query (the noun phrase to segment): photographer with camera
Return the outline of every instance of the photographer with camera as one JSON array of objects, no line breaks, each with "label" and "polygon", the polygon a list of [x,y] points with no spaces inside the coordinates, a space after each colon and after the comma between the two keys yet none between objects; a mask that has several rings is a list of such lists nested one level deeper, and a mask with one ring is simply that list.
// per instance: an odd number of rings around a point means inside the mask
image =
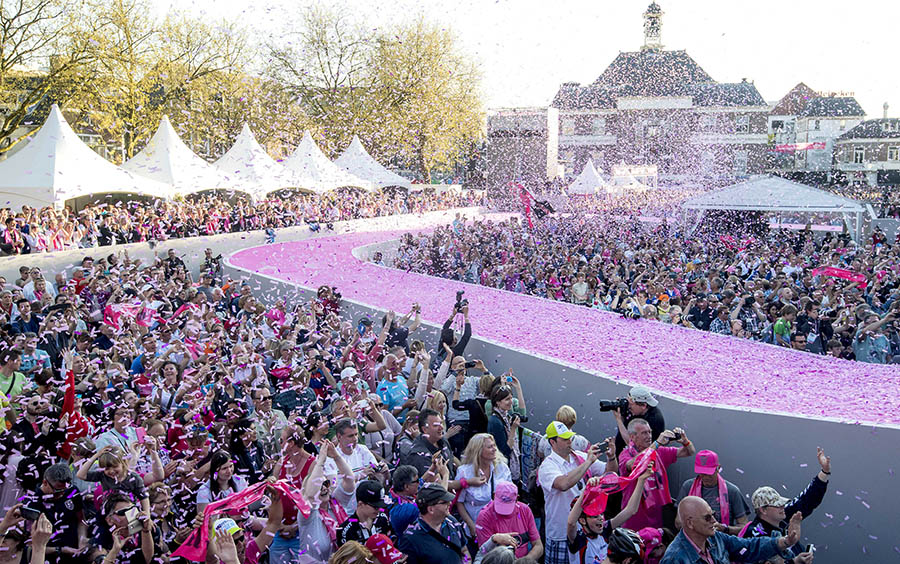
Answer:
[{"label": "photographer with camera", "polygon": [[748,293],[743,294],[740,299],[735,301],[735,306],[732,310],[729,316],[731,320],[737,319],[742,321],[745,329],[753,338],[758,338],[763,326],[767,320],[765,313],[762,308],[764,301],[764,296],[763,292],[758,290],[752,295]]},{"label": "photographer with camera", "polygon": [[[451,315],[445,322],[442,327],[437,353],[432,361],[432,370],[437,370],[446,359],[462,355],[471,337],[472,331],[469,318],[469,312],[468,301],[463,298],[464,292],[463,290],[456,292],[456,300]],[[458,314],[464,315],[464,325],[463,334],[457,339],[456,335],[452,328],[453,322]],[[448,358],[447,350],[448,346],[452,352]]]},{"label": "photographer with camera", "polygon": [[614,401],[600,400],[600,411],[612,411],[617,423],[618,431],[615,444],[617,454],[621,452],[631,439],[628,432],[628,426],[633,419],[640,418],[649,424],[652,432],[652,440],[656,440],[665,429],[665,421],[662,413],[658,406],[658,401],[652,394],[649,389],[643,386],[635,386],[629,392],[628,398],[618,398]]},{"label": "photographer with camera", "polygon": [[[545,502],[544,506],[546,538],[545,564],[569,564],[569,555],[567,547],[567,523],[572,501],[580,495],[585,486],[586,479],[608,472],[616,472],[619,468],[611,438],[603,442],[592,445],[588,453],[572,450],[572,440],[576,434],[559,421],[553,421],[548,425],[545,435],[550,443],[552,450],[551,454],[542,462],[538,472],[537,480],[543,490]],[[605,453],[608,459],[605,464],[597,460]]]},{"label": "photographer with camera", "polygon": [[[639,455],[649,450],[656,452],[649,453],[656,461],[653,474],[647,480],[644,486],[643,500],[639,507],[638,512],[625,523],[626,527],[637,530],[647,527],[657,528],[661,527],[674,528],[675,513],[673,503],[668,485],[667,468],[679,458],[694,456],[695,448],[682,429],[677,427],[673,430],[664,430],[657,440],[653,440],[648,422],[636,417],[629,424],[628,429],[631,442],[621,453],[619,462],[624,476],[630,473]],[[624,508],[635,486],[633,482],[624,488],[622,496]],[[677,440],[682,446],[678,448],[666,445]],[[667,507],[672,511],[666,512]]]},{"label": "photographer with camera", "polygon": [[[409,355],[409,350],[408,337],[410,333],[415,331],[421,326],[421,308],[418,303],[414,303],[408,313],[398,320],[395,319],[390,325],[388,329],[388,335],[385,341],[385,348],[390,349],[396,346],[401,346]],[[382,325],[384,327],[388,323],[387,316],[382,316]],[[412,324],[407,328],[406,326],[412,318]]]},{"label": "photographer with camera", "polygon": [[797,322],[795,332],[806,337],[806,351],[824,355],[826,351],[826,344],[834,335],[834,330],[832,324],[832,320],[827,313],[822,311],[820,303],[810,298],[803,307],[803,312],[797,318]]}]

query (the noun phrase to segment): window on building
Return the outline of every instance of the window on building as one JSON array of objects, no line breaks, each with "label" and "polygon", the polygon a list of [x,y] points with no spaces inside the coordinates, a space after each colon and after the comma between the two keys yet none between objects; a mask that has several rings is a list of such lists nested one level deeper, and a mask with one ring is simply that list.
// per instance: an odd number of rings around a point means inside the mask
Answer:
[{"label": "window on building", "polygon": [[575,135],[575,118],[564,118],[562,121],[561,135]]},{"label": "window on building", "polygon": [[895,132],[899,130],[900,130],[900,125],[894,122],[890,122],[883,123],[883,131],[888,132]]},{"label": "window on building", "polygon": [[705,113],[700,115],[699,123],[701,130],[706,130],[706,131],[714,129],[716,125],[716,115],[712,114]]},{"label": "window on building", "polygon": [[590,151],[589,155],[592,160],[594,164],[598,169],[601,167],[603,160],[603,151]]},{"label": "window on building", "polygon": [[896,161],[900,160],[900,147],[896,146],[888,147],[887,156],[888,161]]},{"label": "window on building", "polygon": [[606,135],[606,122],[605,118],[600,117],[596,117],[592,119],[591,126],[591,135]]},{"label": "window on building", "polygon": [[748,164],[749,154],[747,150],[737,150],[734,154],[734,173],[739,176],[746,175],[748,168]]},{"label": "window on building", "polygon": [[854,164],[863,164],[865,155],[864,147],[854,147],[853,160]]},{"label": "window on building", "polygon": [[820,130],[820,126],[821,126],[820,120],[816,119],[818,120],[814,120],[814,125],[813,129],[817,131]]},{"label": "window on building", "polygon": [[575,156],[574,150],[564,150],[560,152],[559,161],[563,163],[573,163]]},{"label": "window on building", "polygon": [[846,120],[843,119],[839,121],[839,129],[842,130],[842,131],[846,129]]},{"label": "window on building", "polygon": [[781,120],[773,120],[772,123],[772,130],[775,131],[783,129],[785,123]]},{"label": "window on building", "polygon": [[735,131],[738,133],[749,133],[750,127],[750,115],[738,115],[736,118],[736,126]]}]

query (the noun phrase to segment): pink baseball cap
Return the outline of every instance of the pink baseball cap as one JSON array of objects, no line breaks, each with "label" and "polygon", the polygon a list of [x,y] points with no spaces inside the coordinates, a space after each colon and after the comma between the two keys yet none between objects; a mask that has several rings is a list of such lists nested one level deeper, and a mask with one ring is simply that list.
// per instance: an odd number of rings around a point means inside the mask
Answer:
[{"label": "pink baseball cap", "polygon": [[698,474],[712,475],[716,473],[719,467],[718,456],[714,451],[708,450],[702,450],[697,452],[695,460],[695,472]]},{"label": "pink baseball cap", "polygon": [[493,507],[497,514],[506,516],[512,514],[516,506],[518,491],[516,485],[507,481],[501,481],[496,484],[495,490]]},{"label": "pink baseball cap", "polygon": [[644,544],[647,555],[658,545],[662,543],[662,530],[657,528],[646,527],[639,530],[638,534],[641,538]]}]

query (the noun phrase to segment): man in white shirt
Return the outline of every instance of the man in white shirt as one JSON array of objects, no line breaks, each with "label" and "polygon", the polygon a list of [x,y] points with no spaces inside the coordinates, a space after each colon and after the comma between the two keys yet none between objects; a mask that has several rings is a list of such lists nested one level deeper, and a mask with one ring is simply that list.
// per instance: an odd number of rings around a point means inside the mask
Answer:
[{"label": "man in white shirt", "polygon": [[[551,445],[552,451],[542,463],[538,472],[538,480],[543,490],[545,501],[545,521],[547,548],[545,555],[545,564],[569,564],[569,556],[566,545],[567,521],[572,501],[581,494],[587,478],[618,470],[618,464],[615,456],[612,439],[593,445],[588,452],[573,451],[571,445],[575,433],[559,421],[553,421],[548,426],[545,435]],[[598,461],[598,457],[605,451],[609,461],[605,464]]]},{"label": "man in white shirt", "polygon": [[[349,418],[338,421],[335,426],[337,449],[341,457],[346,461],[358,482],[364,480],[377,480],[384,484],[387,478],[388,471],[386,465],[379,463],[372,453],[365,445],[359,444],[359,429],[356,423]],[[333,476],[339,474],[337,465],[330,459],[325,465],[324,472],[326,476]]]}]

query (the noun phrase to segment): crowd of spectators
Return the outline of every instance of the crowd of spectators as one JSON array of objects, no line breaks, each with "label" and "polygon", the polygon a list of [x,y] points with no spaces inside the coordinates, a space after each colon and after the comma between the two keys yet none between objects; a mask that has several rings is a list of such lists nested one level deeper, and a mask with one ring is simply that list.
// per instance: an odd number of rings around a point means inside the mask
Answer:
[{"label": "crowd of spectators", "polygon": [[404,235],[394,264],[398,268],[532,295],[639,318],[846,359],[874,363],[900,362],[900,245],[878,229],[857,245],[845,232],[769,229],[754,235],[711,229],[691,234],[677,222],[645,223],[635,216],[600,210],[592,214],[553,215],[536,222],[533,229],[516,217],[503,221],[466,222],[463,217],[428,234]]},{"label": "crowd of spectators", "polygon": [[[124,253],[85,258],[61,273],[26,268],[0,292],[0,401],[7,422],[0,435],[1,501],[7,513],[0,524],[3,562],[221,562],[236,564],[312,562],[394,564],[485,562],[550,564],[694,562],[699,555],[716,564],[738,556],[751,563],[777,556],[805,564],[814,557],[799,541],[801,520],[822,502],[832,467],[821,449],[817,455],[821,469],[806,490],[790,501],[768,486],[757,489],[749,499],[721,476],[716,452],[696,449],[683,428],[667,427],[655,397],[645,388],[632,388],[626,406],[614,412],[617,436],[595,444],[573,431],[578,415],[571,406],[560,406],[554,421],[533,422],[543,434],[526,429],[529,399],[522,382],[510,369],[498,375],[465,351],[474,329],[467,303],[455,303],[440,334],[420,341],[421,308],[412,303],[407,313],[352,319],[344,313],[338,288],[321,286],[313,299],[260,295],[249,285],[209,271],[210,250],[197,278],[173,251],[145,264]],[[503,245],[526,242],[514,222],[463,228],[461,220],[453,226],[458,239],[496,237]],[[672,498],[665,468],[689,458],[697,474]]]},{"label": "crowd of spectators", "polygon": [[0,254],[27,254],[140,242],[161,242],[169,239],[212,235],[233,232],[307,225],[316,230],[337,221],[409,213],[418,213],[482,204],[482,196],[475,192],[438,192],[427,190],[418,192],[384,191],[369,193],[352,190],[341,190],[320,195],[306,194],[284,194],[253,203],[236,193],[222,192],[179,200],[138,200],[86,205],[77,212],[68,207],[61,209],[24,207],[20,210],[0,209]]},{"label": "crowd of spectators", "polygon": [[[720,476],[716,453],[696,450],[683,428],[668,428],[650,390],[633,388],[626,407],[615,412],[616,437],[594,444],[572,430],[578,416],[571,406],[561,406],[553,422],[534,422],[543,434],[526,429],[529,400],[521,380],[510,370],[498,375],[465,353],[473,328],[467,303],[456,303],[435,340],[418,340],[421,308],[412,303],[407,313],[352,319],[344,314],[338,289],[323,285],[312,300],[257,295],[250,286],[210,270],[211,250],[196,277],[173,251],[144,264],[124,253],[87,257],[61,273],[23,267],[20,279],[0,282],[0,401],[6,418],[0,445],[3,562],[219,562],[231,564],[318,562],[498,563],[689,562],[683,555],[699,549],[718,563],[741,552],[757,562],[779,554],[800,564],[812,562],[812,553],[799,543],[800,520],[823,501],[831,461],[819,451],[821,471],[797,498],[789,501],[765,486],[748,498]],[[698,474],[672,498],[665,469],[681,458],[691,458]],[[503,223],[484,235],[516,236],[514,223]]]}]

